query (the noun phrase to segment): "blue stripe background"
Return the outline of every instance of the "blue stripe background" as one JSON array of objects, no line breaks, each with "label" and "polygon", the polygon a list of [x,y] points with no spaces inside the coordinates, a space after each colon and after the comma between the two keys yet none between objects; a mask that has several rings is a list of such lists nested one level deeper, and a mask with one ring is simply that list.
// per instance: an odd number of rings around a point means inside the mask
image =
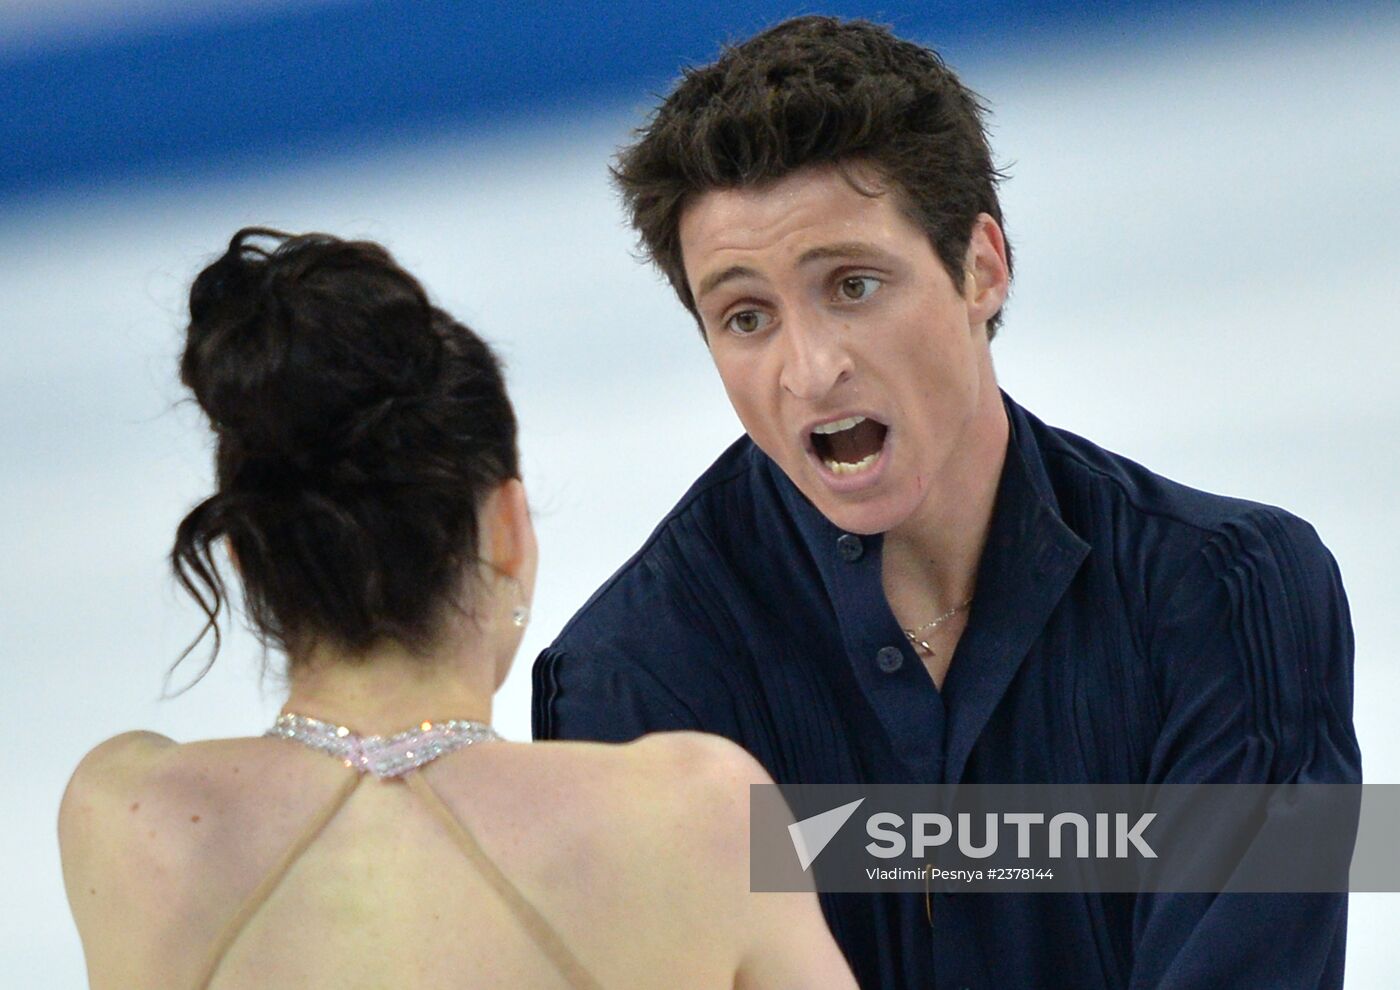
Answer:
[{"label": "blue stripe background", "polygon": [[[567,4],[497,0],[358,0],[303,9],[273,7],[232,23],[211,21],[127,31],[110,38],[12,51],[0,59],[0,199],[91,181],[196,175],[217,169],[289,164],[316,152],[343,150],[613,101],[644,105],[649,95],[663,89],[681,65],[710,59],[721,44],[811,7],[762,0],[671,5],[625,0],[604,4]],[[1088,35],[1142,36],[1204,17],[1277,14],[1303,4],[1126,2],[944,2],[826,3],[820,12],[891,22],[900,33],[930,41],[958,64],[982,58],[1010,58],[1030,44],[1069,44]]]}]

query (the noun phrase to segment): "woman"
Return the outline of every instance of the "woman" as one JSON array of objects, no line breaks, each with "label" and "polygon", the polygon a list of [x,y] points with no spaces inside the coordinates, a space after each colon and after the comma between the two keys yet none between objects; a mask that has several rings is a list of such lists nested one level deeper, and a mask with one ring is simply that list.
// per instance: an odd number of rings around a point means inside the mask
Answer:
[{"label": "woman", "polygon": [[519,644],[534,583],[537,550],[517,463],[514,417],[494,355],[473,332],[430,304],[420,285],[376,245],[246,228],[194,282],[181,376],[209,417],[217,438],[217,490],[182,521],[171,556],[178,578],[204,608],[218,648],[218,618],[228,600],[212,550],[224,544],[240,576],[250,623],[289,659],[290,697],[269,735],[181,744],[150,733],[126,733],[98,746],[76,770],[59,815],[65,878],[94,988],[437,987],[855,987],[811,894],[748,894],[747,784],[769,780],[748,754],[721,738],[678,732],[623,745],[503,743],[489,728],[492,701]]}]

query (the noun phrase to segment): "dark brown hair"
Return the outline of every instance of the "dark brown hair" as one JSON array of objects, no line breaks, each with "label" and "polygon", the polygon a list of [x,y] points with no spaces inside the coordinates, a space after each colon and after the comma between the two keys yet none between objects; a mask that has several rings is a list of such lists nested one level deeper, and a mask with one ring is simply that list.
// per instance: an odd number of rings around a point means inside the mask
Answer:
[{"label": "dark brown hair", "polygon": [[247,617],[264,642],[285,650],[293,664],[315,642],[329,642],[354,656],[382,638],[422,649],[436,636],[445,607],[457,605],[466,563],[477,559],[477,505],[494,487],[518,474],[516,423],[497,358],[476,334],[430,303],[421,285],[378,244],[248,227],[235,234],[225,253],[198,275],[189,294],[190,319],[179,375],[208,417],[216,438],[217,490],[193,509],[179,526],[170,558],[177,578],[207,614],[206,627],[184,655],[212,630],[211,665],[220,645],[219,617],[227,596],[211,549],[225,537],[237,561]]},{"label": "dark brown hair", "polygon": [[[868,22],[809,16],[790,19],[740,44],[726,48],[716,62],[687,72],[630,145],[620,152],[612,171],[645,253],[667,277],[684,305],[695,314],[694,299],[685,278],[678,231],[682,212],[697,196],[711,190],[763,184],[810,166],[868,163],[891,185],[901,207],[927,234],[946,271],[961,292],[965,256],[976,215],[984,212],[1003,223],[996,187],[1003,174],[994,167],[983,121],[985,107],[932,50],[896,37],[887,29]],[[999,313],[987,322],[990,337],[1000,323]]]}]

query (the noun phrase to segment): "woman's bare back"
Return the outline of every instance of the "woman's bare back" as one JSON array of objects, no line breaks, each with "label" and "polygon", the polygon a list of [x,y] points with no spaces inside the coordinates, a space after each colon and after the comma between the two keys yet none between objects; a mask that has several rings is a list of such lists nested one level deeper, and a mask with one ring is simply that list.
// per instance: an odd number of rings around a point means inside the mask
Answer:
[{"label": "woman's bare back", "polygon": [[[338,761],[279,739],[238,739],[179,745],[148,734],[130,734],[100,746],[76,773],[60,820],[70,896],[87,951],[93,987],[198,987],[215,948],[232,936],[208,986],[218,990],[285,985],[343,988],[400,985],[411,979],[416,987],[570,987],[527,926],[464,853],[449,824],[401,779],[357,778]],[[417,773],[589,974],[607,987],[789,985],[782,974],[796,964],[810,971],[791,985],[854,987],[810,895],[755,895],[748,893],[747,786],[761,770],[737,746],[709,737],[679,732],[626,745],[493,743],[450,754]],[[302,837],[311,840],[247,920],[230,934],[229,922]]]}]

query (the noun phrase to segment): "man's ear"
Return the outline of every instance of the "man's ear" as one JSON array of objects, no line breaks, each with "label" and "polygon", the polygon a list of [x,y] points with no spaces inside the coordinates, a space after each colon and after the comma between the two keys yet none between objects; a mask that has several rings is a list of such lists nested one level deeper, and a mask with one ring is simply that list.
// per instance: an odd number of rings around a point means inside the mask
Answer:
[{"label": "man's ear", "polygon": [[964,297],[967,302],[970,322],[974,325],[984,324],[1000,311],[1009,293],[1009,277],[1004,236],[998,223],[989,214],[981,213],[974,222],[964,265]]},{"label": "man's ear", "polygon": [[487,498],[480,509],[479,520],[479,557],[498,574],[521,580],[534,557],[535,538],[523,483],[517,478],[511,478],[499,485]]}]

